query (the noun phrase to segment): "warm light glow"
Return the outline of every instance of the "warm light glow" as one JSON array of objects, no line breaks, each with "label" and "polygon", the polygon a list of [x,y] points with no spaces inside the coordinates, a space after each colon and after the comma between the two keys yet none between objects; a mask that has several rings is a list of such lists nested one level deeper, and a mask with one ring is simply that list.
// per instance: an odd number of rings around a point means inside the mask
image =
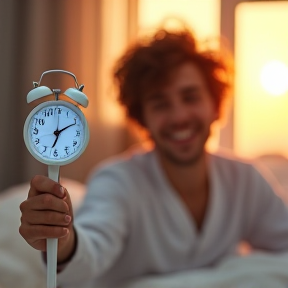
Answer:
[{"label": "warm light glow", "polygon": [[[288,45],[288,40],[286,28],[288,27],[288,2],[284,1],[261,1],[259,2],[247,2],[239,4],[236,9],[235,32],[235,61],[236,77],[235,81],[234,136],[235,152],[244,157],[256,157],[265,154],[279,153],[288,156],[288,93],[287,89]],[[270,97],[272,95],[281,94],[281,97]]]},{"label": "warm light glow", "polygon": [[98,64],[101,69],[100,79],[101,89],[101,95],[98,96],[102,99],[101,108],[99,112],[105,124],[113,126],[120,126],[125,125],[125,116],[121,107],[116,99],[113,87],[112,74],[112,70],[114,63],[121,55],[126,48],[128,36],[127,17],[128,6],[128,1],[109,0],[111,1],[103,1],[102,9],[101,13],[102,17],[102,29],[103,37],[99,43],[101,47],[102,57],[102,62]]},{"label": "warm light glow", "polygon": [[139,33],[144,34],[152,31],[163,23],[166,19],[170,19],[165,27],[170,28],[181,28],[181,20],[185,22],[189,27],[193,29],[197,37],[198,38],[202,38],[219,36],[220,32],[220,0],[203,0],[199,1],[183,0],[138,0]]},{"label": "warm light glow", "polygon": [[277,96],[281,95],[288,91],[288,68],[283,62],[277,61],[270,61],[264,66],[261,72],[260,79],[262,85],[264,89],[268,91],[271,94]]}]

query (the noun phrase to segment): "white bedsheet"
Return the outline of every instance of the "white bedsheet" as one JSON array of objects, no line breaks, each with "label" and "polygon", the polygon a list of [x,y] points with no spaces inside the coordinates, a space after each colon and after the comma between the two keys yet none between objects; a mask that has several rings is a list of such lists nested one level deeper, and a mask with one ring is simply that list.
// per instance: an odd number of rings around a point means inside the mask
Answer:
[{"label": "white bedsheet", "polygon": [[[119,288],[288,288],[288,251],[286,254],[272,255],[256,253],[249,256],[241,257],[227,259],[213,269],[204,269],[171,274],[162,276],[146,277],[126,284]],[[39,253],[28,245],[19,234],[18,230],[20,223],[20,215],[19,204],[27,197],[28,183],[12,188],[0,198],[0,225],[1,229],[0,238],[0,288],[37,288],[46,287],[46,278]],[[66,186],[72,194],[72,202],[77,206],[81,201],[84,194],[84,187],[78,185],[71,181],[66,183]],[[92,287],[83,283],[82,288]]]},{"label": "white bedsheet", "polygon": [[240,257],[232,257],[224,261],[214,269],[201,269],[197,271],[185,272],[177,273],[164,276],[145,277],[140,280],[134,281],[121,287],[122,288],[213,288],[288,288],[288,253],[279,255],[257,254],[256,253],[248,256]]}]

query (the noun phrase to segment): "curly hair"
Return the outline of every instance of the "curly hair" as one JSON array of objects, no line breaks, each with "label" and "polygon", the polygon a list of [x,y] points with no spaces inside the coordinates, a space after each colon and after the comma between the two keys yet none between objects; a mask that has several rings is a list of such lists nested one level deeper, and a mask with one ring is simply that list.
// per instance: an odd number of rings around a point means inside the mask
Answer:
[{"label": "curly hair", "polygon": [[167,83],[169,77],[172,71],[180,65],[189,62],[195,64],[201,71],[218,110],[221,115],[222,104],[227,95],[231,87],[231,62],[229,57],[225,57],[220,50],[213,50],[207,49],[203,51],[199,49],[195,38],[191,31],[186,30],[175,32],[168,32],[167,30],[161,29],[150,39],[138,42],[128,49],[124,55],[117,61],[114,70],[114,79],[118,88],[118,100],[126,109],[128,117],[143,125],[142,110],[143,97],[152,90],[159,88]]}]

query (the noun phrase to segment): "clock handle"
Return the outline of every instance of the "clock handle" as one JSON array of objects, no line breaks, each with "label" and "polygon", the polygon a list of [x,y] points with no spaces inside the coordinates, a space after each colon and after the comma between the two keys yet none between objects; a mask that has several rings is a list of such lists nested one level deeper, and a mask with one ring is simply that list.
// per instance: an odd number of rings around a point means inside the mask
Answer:
[{"label": "clock handle", "polygon": [[[49,238],[46,240],[47,242],[47,288],[53,288],[57,287],[56,274],[57,276],[57,257],[58,239],[56,238]],[[59,174],[60,166],[56,165],[48,165],[48,177],[56,182],[59,182]]]},{"label": "clock handle", "polygon": [[60,183],[59,182],[59,174],[60,166],[56,165],[48,165],[48,177],[56,182]]}]

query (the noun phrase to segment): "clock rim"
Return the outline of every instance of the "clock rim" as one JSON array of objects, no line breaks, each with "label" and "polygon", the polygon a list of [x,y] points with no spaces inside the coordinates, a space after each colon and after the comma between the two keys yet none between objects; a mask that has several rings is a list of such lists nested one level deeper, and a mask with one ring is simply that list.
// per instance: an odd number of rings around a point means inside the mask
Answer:
[{"label": "clock rim", "polygon": [[[61,100],[55,100],[51,101],[48,101],[41,103],[32,109],[32,110],[28,115],[25,121],[23,131],[23,136],[25,144],[28,150],[33,157],[40,162],[49,165],[54,165],[63,166],[73,162],[81,155],[82,155],[86,148],[89,142],[90,136],[87,119],[79,107],[69,102]],[[57,106],[61,105],[65,106],[70,109],[78,115],[81,120],[83,124],[83,130],[84,134],[82,146],[76,154],[72,154],[72,156],[67,159],[61,159],[57,160],[53,159],[49,159],[39,156],[32,147],[31,138],[28,130],[31,119],[37,112],[46,107],[52,105]]]}]

